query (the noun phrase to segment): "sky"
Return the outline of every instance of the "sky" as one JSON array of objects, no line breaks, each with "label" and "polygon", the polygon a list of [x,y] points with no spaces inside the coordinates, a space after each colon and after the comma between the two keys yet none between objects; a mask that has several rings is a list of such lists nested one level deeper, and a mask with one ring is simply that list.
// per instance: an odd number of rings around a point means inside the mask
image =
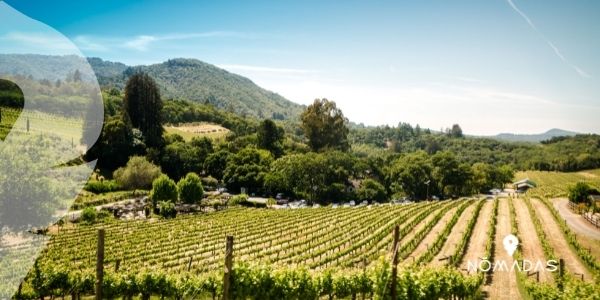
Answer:
[{"label": "sky", "polygon": [[[437,130],[459,123],[465,133],[476,135],[490,135],[503,132],[522,133],[539,133],[555,127],[585,133],[600,133],[600,59],[600,2],[588,0],[572,1],[531,0],[447,1],[260,1],[148,1],[134,0],[73,1],[14,0],[6,3],[28,16],[52,27],[70,39],[85,55],[133,65],[158,63],[177,57],[196,58],[249,78],[260,86],[278,93],[296,103],[309,104],[316,98],[333,99],[351,121],[368,125],[394,125],[405,122]],[[34,37],[36,33],[16,28],[0,37],[5,40]]]}]

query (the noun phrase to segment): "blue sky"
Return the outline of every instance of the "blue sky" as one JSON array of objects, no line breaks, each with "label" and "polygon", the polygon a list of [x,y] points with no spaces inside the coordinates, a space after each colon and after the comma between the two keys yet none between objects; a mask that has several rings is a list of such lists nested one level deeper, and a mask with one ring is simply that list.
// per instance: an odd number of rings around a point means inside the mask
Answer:
[{"label": "blue sky", "polygon": [[144,1],[22,1],[5,1],[28,16],[50,25],[71,39],[85,55],[132,64],[151,64],[177,57],[196,58],[248,77],[261,86],[276,92],[295,102],[306,104],[323,97],[336,101],[351,120],[371,125],[407,122],[435,129],[458,123],[470,134],[493,134],[501,132],[534,133],[556,127],[575,131],[600,133],[600,59],[600,1],[495,0],[485,1]]}]

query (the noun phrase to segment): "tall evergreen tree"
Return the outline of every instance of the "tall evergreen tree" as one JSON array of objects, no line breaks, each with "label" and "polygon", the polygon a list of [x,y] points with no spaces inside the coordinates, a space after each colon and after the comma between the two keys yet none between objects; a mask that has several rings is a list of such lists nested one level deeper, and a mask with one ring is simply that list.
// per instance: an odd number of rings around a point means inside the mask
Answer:
[{"label": "tall evergreen tree", "polygon": [[125,96],[123,101],[124,111],[128,116],[133,127],[138,129],[143,133],[146,146],[156,148],[160,148],[163,144],[163,131],[161,113],[163,105],[160,95],[159,89],[156,83],[151,77],[144,73],[136,73],[131,76],[128,81],[125,88]]},{"label": "tall evergreen tree", "polygon": [[257,134],[258,142],[258,146],[263,149],[269,150],[275,157],[280,157],[283,153],[283,149],[284,129],[276,125],[273,121],[269,119],[264,119],[259,126]]}]

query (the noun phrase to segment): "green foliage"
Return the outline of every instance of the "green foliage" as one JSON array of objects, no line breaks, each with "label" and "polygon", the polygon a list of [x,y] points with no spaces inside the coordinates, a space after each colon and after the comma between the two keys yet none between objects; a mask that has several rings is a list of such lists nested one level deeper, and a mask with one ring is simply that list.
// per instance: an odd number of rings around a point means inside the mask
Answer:
[{"label": "green foliage", "polygon": [[212,141],[205,137],[199,138],[195,137],[189,142],[185,142],[179,135],[168,135],[166,140],[167,144],[163,151],[160,159],[162,170],[172,178],[176,179],[180,179],[186,174],[192,172],[200,173],[203,168],[204,162],[208,155],[213,152]]},{"label": "green foliage", "polygon": [[159,214],[164,218],[175,218],[177,213],[175,205],[172,201],[159,201],[158,204]]},{"label": "green foliage", "polygon": [[356,160],[349,154],[337,151],[332,152],[297,154],[287,155],[276,160],[272,165],[271,170],[266,179],[265,185],[272,192],[284,192],[288,194],[307,198],[312,201],[320,200],[324,202],[343,200],[346,188],[349,178],[355,175]]},{"label": "green foliage", "polygon": [[378,182],[372,179],[366,179],[362,181],[360,186],[357,192],[357,195],[360,200],[368,200],[383,201],[387,199],[387,194],[384,186]]},{"label": "green foliage", "polygon": [[121,189],[121,187],[116,181],[112,180],[101,180],[103,181],[95,180],[90,180],[85,184],[84,189],[85,190],[96,194],[112,192],[117,191]]},{"label": "green foliage", "polygon": [[132,156],[128,161],[126,166],[118,169],[112,174],[117,183],[124,188],[129,189],[149,189],[152,185],[154,180],[158,178],[162,174],[160,168],[148,161],[145,157],[137,156]]},{"label": "green foliage", "polygon": [[[326,271],[312,272],[302,268],[278,268],[270,266],[260,266],[241,264],[233,266],[231,292],[236,299],[308,299],[334,298],[339,299],[368,297],[381,300],[388,299],[390,294],[391,266],[382,260],[365,270]],[[154,270],[144,270],[134,273],[118,273],[107,270],[104,277],[103,288],[103,296],[108,298],[129,297],[141,294],[141,299],[148,299],[152,296],[183,299],[203,296],[216,298],[221,296],[222,288],[222,275],[216,271],[200,275],[191,273],[167,274]],[[438,269],[425,268],[419,269],[400,269],[397,276],[397,293],[400,299],[430,299],[473,298],[477,296],[481,280],[479,276],[466,276],[454,269]],[[31,295],[38,298],[51,294],[64,295],[70,292],[77,295],[88,295],[93,293],[94,285],[94,273],[70,270],[65,268],[46,268],[42,271],[49,276],[41,276],[31,283],[35,292]]]},{"label": "green foliage", "polygon": [[131,121],[132,127],[140,130],[143,134],[145,144],[149,147],[160,147],[163,142],[163,132],[161,112],[163,105],[158,86],[154,80],[149,75],[139,72],[130,76],[124,89],[123,108],[124,115]]},{"label": "green foliage", "polygon": [[265,149],[271,152],[274,157],[280,157],[283,153],[283,148],[284,132],[283,128],[277,126],[273,121],[269,119],[264,119],[260,124],[258,128],[257,135],[258,142],[257,144],[259,148]]},{"label": "green foliage", "polygon": [[578,182],[573,186],[569,187],[568,192],[568,196],[570,201],[576,203],[586,203],[590,202],[589,197],[593,189],[590,186],[590,185],[584,182]]},{"label": "green foliage", "polygon": [[403,156],[394,162],[391,168],[389,176],[389,181],[393,190],[396,192],[402,192],[414,198],[421,199],[425,199],[429,195],[434,195],[436,185],[432,174],[433,168],[432,164],[427,154],[422,151],[421,151]]},{"label": "green foliage", "polygon": [[532,143],[499,141],[494,139],[473,137],[453,138],[450,130],[448,134],[436,133],[418,128],[405,123],[401,123],[396,127],[383,126],[373,127],[355,126],[350,132],[350,139],[352,144],[367,144],[382,149],[388,149],[397,153],[410,153],[420,150],[433,154],[439,151],[448,151],[455,153],[460,162],[472,165],[476,163],[485,163],[495,165],[509,165],[516,169],[527,169],[553,171],[572,171],[596,168],[600,167],[600,135],[579,135],[571,137],[561,137],[541,145]]},{"label": "green foliage", "polygon": [[94,224],[98,216],[98,214],[95,208],[93,207],[88,207],[84,209],[83,210],[81,214],[81,218],[84,222],[88,224]]},{"label": "green foliage", "polygon": [[248,195],[244,194],[237,194],[239,195],[232,196],[227,202],[228,205],[231,206],[235,206],[244,204],[249,201],[247,200],[249,199]]},{"label": "green foliage", "polygon": [[219,180],[223,179],[224,173],[231,155],[231,153],[225,150],[221,150],[214,153],[208,155],[204,162],[204,170],[213,177]]},{"label": "green foliage", "polygon": [[136,138],[130,124],[118,116],[108,119],[105,123],[100,138],[89,151],[85,155],[86,160],[90,161],[97,158],[98,160],[98,166],[113,170],[124,165],[128,162],[130,156],[141,152],[144,145],[136,142]]},{"label": "green foliage", "polygon": [[189,173],[177,183],[177,189],[179,194],[179,198],[182,202],[190,204],[199,203],[201,200],[204,192],[202,184],[200,178],[197,174],[193,173]]},{"label": "green foliage", "polygon": [[161,201],[172,202],[176,202],[178,197],[177,192],[177,188],[175,182],[166,175],[162,174],[156,179],[152,183],[152,188],[150,196],[152,200],[154,208],[157,204],[157,203]]},{"label": "green foliage", "polygon": [[231,157],[224,172],[223,180],[229,189],[233,191],[239,192],[242,187],[246,188],[249,191],[254,191],[262,189],[265,177],[273,160],[270,152],[264,150],[252,148],[245,148]]},{"label": "green foliage", "polygon": [[324,99],[316,99],[312,105],[308,106],[301,116],[302,124],[302,128],[310,146],[313,151],[320,151],[325,149],[347,151],[350,146],[348,139],[348,134],[349,130],[347,126],[348,121],[344,116],[341,110],[337,107],[335,102]]},{"label": "green foliage", "polygon": [[95,59],[90,62],[99,79],[101,85],[122,88],[128,75],[141,71],[148,74],[154,78],[160,87],[163,94],[166,98],[174,98],[187,99],[199,103],[205,103],[223,109],[228,109],[239,114],[243,114],[261,118],[274,117],[281,119],[288,119],[296,117],[300,114],[302,107],[290,101],[275,93],[262,89],[246,78],[194,59],[172,59],[162,63],[148,66],[129,67],[122,64]]},{"label": "green foliage", "polygon": [[210,190],[212,190],[216,189],[219,183],[219,181],[215,178],[211,176],[206,176],[208,177],[203,177],[201,178],[201,182],[203,186]]}]

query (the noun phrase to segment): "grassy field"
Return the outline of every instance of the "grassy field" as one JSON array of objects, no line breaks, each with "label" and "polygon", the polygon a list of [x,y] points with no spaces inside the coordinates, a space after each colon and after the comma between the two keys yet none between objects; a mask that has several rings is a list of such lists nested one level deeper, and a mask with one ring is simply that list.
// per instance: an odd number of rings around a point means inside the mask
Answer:
[{"label": "grassy field", "polygon": [[193,137],[207,137],[213,139],[218,139],[223,138],[229,133],[228,129],[216,124],[204,123],[189,123],[176,126],[169,125],[165,127],[166,132],[172,134],[177,134],[183,137],[186,141],[190,141]]}]

